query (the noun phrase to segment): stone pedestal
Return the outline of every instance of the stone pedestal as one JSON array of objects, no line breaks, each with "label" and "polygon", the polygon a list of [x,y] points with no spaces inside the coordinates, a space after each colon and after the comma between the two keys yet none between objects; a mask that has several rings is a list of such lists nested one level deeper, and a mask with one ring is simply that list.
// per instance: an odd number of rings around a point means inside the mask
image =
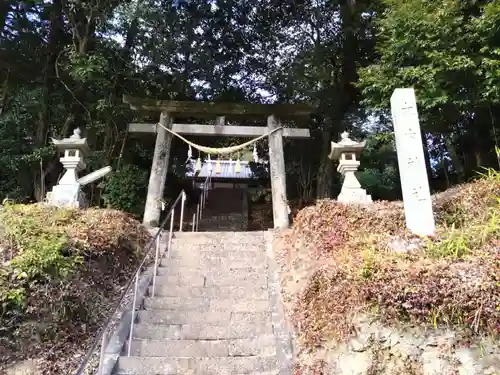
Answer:
[{"label": "stone pedestal", "polygon": [[365,142],[356,142],[351,140],[348,133],[344,132],[341,136],[342,140],[338,143],[332,142],[332,151],[329,157],[333,160],[338,159],[339,163],[337,170],[344,176],[344,180],[341,191],[337,199],[339,202],[347,204],[354,203],[356,204],[371,203],[372,199],[361,186],[355,175],[360,163],[355,156],[359,156],[364,148]]},{"label": "stone pedestal", "polygon": [[60,207],[83,208],[88,208],[88,202],[85,195],[81,189],[80,184],[70,184],[68,185],[57,185],[53,188],[51,197],[50,204]]},{"label": "stone pedestal", "polygon": [[66,171],[60,180],[58,185],[71,185],[76,183],[78,179],[78,173],[86,168],[86,166],[79,154],[72,156],[69,152],[65,152],[65,156],[59,159],[64,167]]},{"label": "stone pedestal", "polygon": [[360,184],[355,175],[355,173],[358,169],[360,162],[355,160],[345,160],[344,163],[340,163],[337,170],[344,176],[344,180],[341,191],[337,199],[339,202],[348,204],[349,203],[371,203],[372,201],[371,196],[367,194],[365,189],[362,188]]}]

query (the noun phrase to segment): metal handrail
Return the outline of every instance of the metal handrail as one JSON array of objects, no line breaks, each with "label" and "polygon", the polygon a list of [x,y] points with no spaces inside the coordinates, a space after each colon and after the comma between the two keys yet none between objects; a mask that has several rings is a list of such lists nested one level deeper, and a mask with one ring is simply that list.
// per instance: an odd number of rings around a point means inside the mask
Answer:
[{"label": "metal handrail", "polygon": [[211,182],[211,174],[209,174],[206,178],[203,184],[203,187],[199,201],[196,208],[196,213],[193,213],[192,226],[192,232],[198,231],[199,227],[199,220],[200,220],[202,216],[203,210],[205,207],[209,189],[208,190],[208,186]]},{"label": "metal handrail", "polygon": [[182,231],[182,224],[186,194],[183,189],[179,195],[171,206],[167,215],[160,225],[158,230],[147,247],[146,253],[140,265],[137,267],[133,277],[131,277],[118,302],[113,312],[109,317],[100,332],[96,337],[92,345],[89,349],[83,361],[74,375],[82,375],[100,341],[101,343],[101,349],[98,372],[100,374],[102,367],[103,359],[108,340],[107,334],[111,321],[121,306],[121,304],[133,283],[135,281],[132,312],[131,328],[127,352],[130,357],[130,348],[131,339],[135,317],[135,311],[137,299],[137,293],[139,277],[140,273],[151,253],[153,248],[156,249],[154,270],[153,277],[152,295],[154,295],[154,290],[158,265],[160,242],[160,234],[168,219],[170,219],[169,242],[166,250],[170,251],[172,236],[175,208],[179,201],[182,201],[180,224],[180,231]]}]

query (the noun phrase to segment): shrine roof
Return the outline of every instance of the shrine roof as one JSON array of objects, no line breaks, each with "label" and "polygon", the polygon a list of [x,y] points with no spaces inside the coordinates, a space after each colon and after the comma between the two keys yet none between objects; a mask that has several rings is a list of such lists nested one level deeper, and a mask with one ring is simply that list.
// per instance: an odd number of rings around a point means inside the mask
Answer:
[{"label": "shrine roof", "polygon": [[198,179],[203,179],[210,175],[215,179],[247,180],[255,179],[256,177],[253,172],[248,161],[240,161],[240,172],[236,171],[236,160],[220,160],[221,169],[220,173],[216,173],[215,170],[216,160],[209,161],[205,160],[202,164],[201,172],[200,170],[197,174],[195,171],[196,159],[192,159],[188,162],[190,167],[188,172],[186,172],[186,177],[192,177]]}]

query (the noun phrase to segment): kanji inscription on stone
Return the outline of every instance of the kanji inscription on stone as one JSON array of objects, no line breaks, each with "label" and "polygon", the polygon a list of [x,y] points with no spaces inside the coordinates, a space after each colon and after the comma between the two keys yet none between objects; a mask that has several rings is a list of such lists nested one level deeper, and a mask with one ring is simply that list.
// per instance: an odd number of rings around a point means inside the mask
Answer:
[{"label": "kanji inscription on stone", "polygon": [[397,88],[391,97],[391,109],[395,135],[397,154],[404,205],[406,224],[408,229],[415,234],[425,236],[432,236],[435,232],[435,224],[426,166],[415,95],[413,88]]}]

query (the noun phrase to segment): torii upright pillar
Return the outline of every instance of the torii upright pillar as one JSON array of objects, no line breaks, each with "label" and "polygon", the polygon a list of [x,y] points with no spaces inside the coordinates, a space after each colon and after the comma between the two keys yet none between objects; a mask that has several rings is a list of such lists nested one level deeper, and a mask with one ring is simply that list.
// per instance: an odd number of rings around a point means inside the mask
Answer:
[{"label": "torii upright pillar", "polygon": [[[143,224],[148,227],[158,227],[160,223],[161,209],[161,202],[166,181],[169,164],[170,149],[172,138],[172,134],[168,132],[161,126],[156,125],[156,139],[153,160],[150,175],[147,194],[144,214],[143,219]],[[161,112],[159,123],[164,126],[170,128],[172,127],[172,120],[167,112]]]},{"label": "torii upright pillar", "polygon": [[[286,176],[283,146],[283,129],[275,131],[269,135],[269,156],[270,176],[272,192],[273,220],[275,229],[284,229],[289,226],[288,205],[286,193]],[[269,132],[270,132],[280,127],[279,121],[274,115],[268,116],[267,123]]]}]

